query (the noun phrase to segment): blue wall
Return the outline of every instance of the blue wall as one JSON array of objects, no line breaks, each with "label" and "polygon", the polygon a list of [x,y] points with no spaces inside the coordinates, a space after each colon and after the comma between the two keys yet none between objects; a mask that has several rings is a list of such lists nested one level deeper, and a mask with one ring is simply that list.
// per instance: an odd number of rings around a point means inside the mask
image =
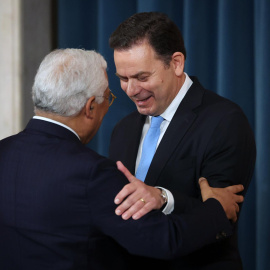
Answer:
[{"label": "blue wall", "polygon": [[239,223],[239,244],[245,270],[259,270],[268,269],[270,262],[270,215],[268,198],[270,191],[270,129],[269,120],[270,110],[268,106],[270,99],[270,15],[270,0],[206,0],[202,1],[192,0],[128,0],[58,0],[58,42],[59,48],[71,47],[76,48],[94,49],[102,54],[108,62],[108,72],[110,87],[117,97],[116,101],[110,108],[98,133],[89,146],[103,155],[107,155],[111,131],[116,123],[124,116],[136,108],[121,90],[119,82],[115,76],[115,67],[113,61],[113,51],[109,48],[108,41],[110,35],[123,20],[135,13],[145,11],[160,11],[168,14],[180,28],[185,40],[187,52],[187,58],[185,71],[190,75],[196,75],[205,87],[239,104],[247,115],[256,137],[257,151],[257,163],[254,177],[245,199]]}]

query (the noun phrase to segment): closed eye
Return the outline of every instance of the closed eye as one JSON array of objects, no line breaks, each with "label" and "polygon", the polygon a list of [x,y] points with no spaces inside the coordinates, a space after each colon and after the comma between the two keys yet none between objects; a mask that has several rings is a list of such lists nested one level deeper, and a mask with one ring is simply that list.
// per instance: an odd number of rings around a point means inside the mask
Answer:
[{"label": "closed eye", "polygon": [[143,82],[147,80],[149,77],[150,76],[141,76],[137,78],[139,79],[138,80]]},{"label": "closed eye", "polygon": [[123,77],[119,77],[120,81],[127,82],[128,80],[128,78]]},{"label": "closed eye", "polygon": [[128,80],[128,78],[126,77],[124,77],[118,74],[118,73],[114,74],[122,81],[127,82]]}]

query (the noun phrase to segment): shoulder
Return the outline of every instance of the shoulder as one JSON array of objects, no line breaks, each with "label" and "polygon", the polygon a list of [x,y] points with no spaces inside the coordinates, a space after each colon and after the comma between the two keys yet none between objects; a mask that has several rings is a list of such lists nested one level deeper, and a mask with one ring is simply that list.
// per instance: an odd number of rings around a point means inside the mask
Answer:
[{"label": "shoulder", "polygon": [[244,114],[240,106],[234,102],[225,97],[222,96],[210,90],[204,88],[200,83],[196,77],[192,77],[193,83],[188,93],[190,99],[194,98],[195,97],[199,100],[195,112],[206,112],[211,113],[211,115],[215,114],[217,116],[221,116],[225,114],[227,114],[226,115],[234,113],[240,114],[244,116]]},{"label": "shoulder", "polygon": [[78,143],[68,150],[69,152],[67,155],[68,156],[72,159],[77,159],[77,161],[85,164],[90,167],[94,165],[95,164],[103,164],[111,167],[116,168],[115,162],[114,162],[106,157],[101,155],[93,150],[89,147],[80,143]]},{"label": "shoulder", "polygon": [[141,118],[145,119],[146,118],[137,112],[139,111],[135,111],[131,113],[120,120],[116,125],[116,127],[118,127],[124,125],[132,125],[132,123],[140,121]]},{"label": "shoulder", "polygon": [[18,132],[20,133],[10,136],[9,136],[0,140],[0,146],[2,155],[0,155],[1,156],[3,156],[4,151],[5,151],[9,152],[11,148],[12,149],[16,150],[17,146],[18,148],[18,144],[19,140],[23,137],[23,132]]},{"label": "shoulder", "polygon": [[239,105],[232,101],[213,92],[209,90],[205,90],[204,95],[202,101],[202,107],[203,107],[210,110],[214,110],[214,111],[227,114],[236,113],[244,115],[243,111]]},{"label": "shoulder", "polygon": [[134,133],[141,129],[145,121],[146,116],[141,114],[137,112],[139,111],[134,111],[134,112],[128,115],[119,121],[113,129],[112,136],[116,135],[122,137],[127,135],[128,137],[134,130]]}]

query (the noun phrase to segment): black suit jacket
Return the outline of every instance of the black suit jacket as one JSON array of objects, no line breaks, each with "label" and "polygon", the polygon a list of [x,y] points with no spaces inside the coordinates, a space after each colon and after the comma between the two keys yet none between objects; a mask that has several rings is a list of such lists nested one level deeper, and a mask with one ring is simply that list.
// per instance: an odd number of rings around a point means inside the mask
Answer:
[{"label": "black suit jacket", "polygon": [[[140,220],[136,221],[132,220],[125,221],[114,214],[116,207],[113,202],[115,196],[118,192],[127,182],[125,178],[116,168],[115,163],[99,155],[90,149],[84,146],[72,132],[65,128],[55,124],[40,120],[32,119],[23,132],[0,141],[0,270],[14,270],[25,269],[29,270],[92,269],[130,269],[130,258],[128,253],[144,256],[167,259],[182,255],[215,240],[220,231],[230,235],[231,227],[220,204],[216,200],[212,199],[205,203],[200,211],[195,211],[193,215],[167,217],[159,211],[152,212]],[[210,227],[206,231],[201,229],[198,222]],[[203,234],[202,239],[197,236]]]},{"label": "black suit jacket", "polygon": [[[191,77],[193,83],[177,110],[156,151],[145,180],[146,185],[161,186],[170,190],[175,198],[175,213],[187,213],[201,203],[198,182],[199,176],[205,176],[212,187],[223,187],[235,184],[243,184],[246,192],[253,173],[256,153],[253,133],[247,119],[241,109],[234,103],[214,93],[203,88],[195,77]],[[219,243],[208,246],[180,260],[172,262],[170,268],[166,262],[163,267],[170,269],[241,269],[242,267],[237,245],[237,234],[236,229],[233,237]],[[110,148],[110,158],[122,161],[133,174],[135,171],[135,163],[142,130],[146,117],[136,111],[119,122],[112,133]],[[158,261],[156,265],[161,266],[162,262]],[[152,265],[156,262],[151,260]]]}]

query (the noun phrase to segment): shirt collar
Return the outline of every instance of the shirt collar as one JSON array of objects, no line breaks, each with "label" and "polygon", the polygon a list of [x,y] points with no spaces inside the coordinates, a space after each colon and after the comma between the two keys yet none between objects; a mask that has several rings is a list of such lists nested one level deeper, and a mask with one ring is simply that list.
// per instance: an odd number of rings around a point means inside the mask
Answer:
[{"label": "shirt collar", "polygon": [[78,138],[80,141],[80,138],[76,132],[72,129],[64,124],[60,122],[53,120],[52,119],[40,116],[33,116],[34,119],[37,119],[53,123],[61,126],[69,130],[75,134]]},{"label": "shirt collar", "polygon": [[[186,76],[185,79],[184,83],[176,96],[167,108],[160,116],[162,116],[166,121],[170,122],[172,119],[178,107],[182,101],[189,89],[193,83],[189,76],[185,73]],[[147,119],[148,122],[150,122],[151,117],[150,115]]]}]

